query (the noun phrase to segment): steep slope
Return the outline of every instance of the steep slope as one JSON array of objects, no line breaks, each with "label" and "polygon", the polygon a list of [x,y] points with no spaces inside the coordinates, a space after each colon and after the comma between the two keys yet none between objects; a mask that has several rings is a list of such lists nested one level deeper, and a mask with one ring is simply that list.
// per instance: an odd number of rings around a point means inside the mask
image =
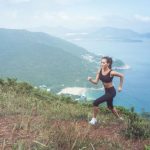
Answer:
[{"label": "steep slope", "polygon": [[[101,56],[97,56],[76,45],[56,37],[51,36],[47,34],[39,32],[30,32],[25,30],[5,29],[0,29],[0,76],[3,77],[14,77],[19,80],[23,80],[28,81],[35,85],[41,85],[43,84],[56,89],[63,85],[64,86],[85,86],[86,82],[86,79],[89,74],[95,76],[95,72],[99,65],[99,61]],[[114,63],[116,67],[125,65],[119,59]]]},{"label": "steep slope", "polygon": [[86,50],[66,41],[60,39],[55,37],[53,37],[43,33],[34,33],[23,30],[16,30],[0,29],[0,58],[1,56],[0,62],[1,66],[0,67],[0,73],[2,77],[10,76],[18,78],[20,80],[26,80],[32,83],[37,85],[41,84],[45,84],[51,86],[51,85],[55,86],[56,85],[65,84],[70,85],[78,79],[78,82],[86,77],[88,68],[84,65],[89,63],[81,57],[82,55],[89,54]]}]

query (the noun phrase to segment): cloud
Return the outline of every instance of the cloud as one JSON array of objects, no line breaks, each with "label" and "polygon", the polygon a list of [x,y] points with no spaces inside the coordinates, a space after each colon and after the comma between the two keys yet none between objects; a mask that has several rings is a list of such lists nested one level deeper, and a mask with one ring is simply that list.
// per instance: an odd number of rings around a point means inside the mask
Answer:
[{"label": "cloud", "polygon": [[0,3],[5,4],[17,4],[30,2],[32,0],[4,0],[6,1],[0,0]]},{"label": "cloud", "polygon": [[60,5],[74,5],[81,4],[85,4],[91,1],[92,2],[94,1],[91,0],[48,0],[49,2],[54,3]]},{"label": "cloud", "polygon": [[33,16],[33,20],[36,22],[38,22],[44,25],[45,24],[50,25],[51,27],[52,23],[57,26],[62,25],[67,27],[71,27],[75,28],[73,27],[88,26],[94,24],[96,24],[102,21],[102,18],[100,17],[89,15],[82,14],[81,16],[81,14],[69,13],[64,11],[56,12],[47,12],[49,11],[46,12],[38,13]]},{"label": "cloud", "polygon": [[12,3],[21,3],[26,2],[30,2],[32,0],[8,0]]},{"label": "cloud", "polygon": [[[18,16],[18,12],[16,10],[13,10],[9,11],[4,11],[6,12],[0,11],[0,15],[1,21],[0,19],[1,22],[4,21],[6,18],[6,20],[13,19],[17,18]],[[3,19],[4,19],[4,20],[3,20]]]},{"label": "cloud", "polygon": [[41,26],[49,26],[47,27],[62,26],[68,28],[76,29],[93,28],[105,26],[120,27],[129,27],[127,28],[138,26],[138,25],[142,27],[149,24],[150,20],[150,14],[146,12],[141,12],[147,15],[140,15],[139,12],[132,11],[126,12],[123,8],[117,9],[114,5],[110,5],[105,3],[101,1],[96,0],[94,4],[92,0],[42,0],[44,1],[38,0],[0,0],[0,18],[1,18],[0,22],[0,26],[7,26],[11,27],[12,25],[17,27],[24,28],[32,26],[32,27]]},{"label": "cloud", "polygon": [[150,16],[145,16],[139,15],[135,15],[135,19],[142,22],[150,22]]}]

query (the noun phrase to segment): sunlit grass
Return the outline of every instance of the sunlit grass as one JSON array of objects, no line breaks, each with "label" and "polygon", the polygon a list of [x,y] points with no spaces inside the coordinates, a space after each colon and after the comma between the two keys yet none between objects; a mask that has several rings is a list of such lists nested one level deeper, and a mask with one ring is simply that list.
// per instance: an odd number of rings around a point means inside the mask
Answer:
[{"label": "sunlit grass", "polygon": [[[11,148],[14,150],[22,149],[47,150],[77,150],[82,149],[93,150],[101,148],[101,149],[116,150],[116,149],[121,150],[125,149],[123,144],[118,140],[113,139],[112,135],[108,138],[102,136],[98,137],[91,133],[94,132],[99,128],[103,130],[108,127],[112,127],[116,125],[123,125],[126,132],[122,136],[127,135],[128,137],[130,128],[128,121],[130,118],[130,122],[134,121],[132,113],[122,108],[118,108],[125,119],[124,123],[119,121],[114,117],[110,111],[103,107],[101,107],[98,116],[98,125],[94,127],[90,126],[88,123],[92,116],[92,106],[88,104],[81,104],[76,102],[72,99],[70,97],[60,96],[37,89],[32,88],[29,84],[19,84],[14,81],[5,81],[3,85],[1,84],[0,91],[0,118],[8,118],[13,123],[8,125],[10,129],[10,134],[9,138],[3,138],[0,144],[0,148],[4,149],[7,148]],[[130,137],[131,138],[135,136],[134,131]],[[130,143],[127,147],[131,148]],[[143,132],[143,129],[139,131]],[[121,133],[117,133],[118,134],[122,135]]]}]

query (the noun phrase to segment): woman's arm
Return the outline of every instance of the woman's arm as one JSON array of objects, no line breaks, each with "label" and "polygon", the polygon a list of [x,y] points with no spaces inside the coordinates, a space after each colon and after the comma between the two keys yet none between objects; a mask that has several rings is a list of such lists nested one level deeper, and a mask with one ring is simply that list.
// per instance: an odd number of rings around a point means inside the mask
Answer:
[{"label": "woman's arm", "polygon": [[120,81],[118,89],[119,93],[122,89],[124,77],[124,75],[120,73],[115,71],[111,71],[111,76],[115,76],[120,77]]},{"label": "woman's arm", "polygon": [[92,77],[88,77],[88,81],[89,81],[94,84],[98,84],[99,80],[99,78],[100,68],[97,72],[96,77],[95,79],[92,79]]}]

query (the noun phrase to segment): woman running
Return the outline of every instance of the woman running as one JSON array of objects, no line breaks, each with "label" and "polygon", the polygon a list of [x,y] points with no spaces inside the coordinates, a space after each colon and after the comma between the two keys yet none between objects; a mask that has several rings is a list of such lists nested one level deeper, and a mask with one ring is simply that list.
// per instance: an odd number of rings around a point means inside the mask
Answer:
[{"label": "woman running", "polygon": [[99,109],[98,105],[104,102],[107,102],[107,108],[111,110],[113,114],[121,120],[123,120],[123,118],[119,116],[118,112],[117,111],[113,106],[113,99],[116,95],[116,91],[113,85],[112,81],[114,76],[116,76],[120,78],[120,83],[118,89],[119,92],[122,91],[123,80],[124,78],[123,74],[120,73],[112,70],[112,58],[110,57],[102,57],[101,62],[101,69],[99,69],[96,75],[96,79],[92,79],[92,77],[88,77],[88,81],[89,81],[94,84],[98,84],[99,80],[101,80],[103,84],[105,90],[105,94],[102,96],[96,99],[93,103],[93,117],[91,121],[89,123],[93,125],[96,124],[97,120],[96,117],[98,113]]}]

